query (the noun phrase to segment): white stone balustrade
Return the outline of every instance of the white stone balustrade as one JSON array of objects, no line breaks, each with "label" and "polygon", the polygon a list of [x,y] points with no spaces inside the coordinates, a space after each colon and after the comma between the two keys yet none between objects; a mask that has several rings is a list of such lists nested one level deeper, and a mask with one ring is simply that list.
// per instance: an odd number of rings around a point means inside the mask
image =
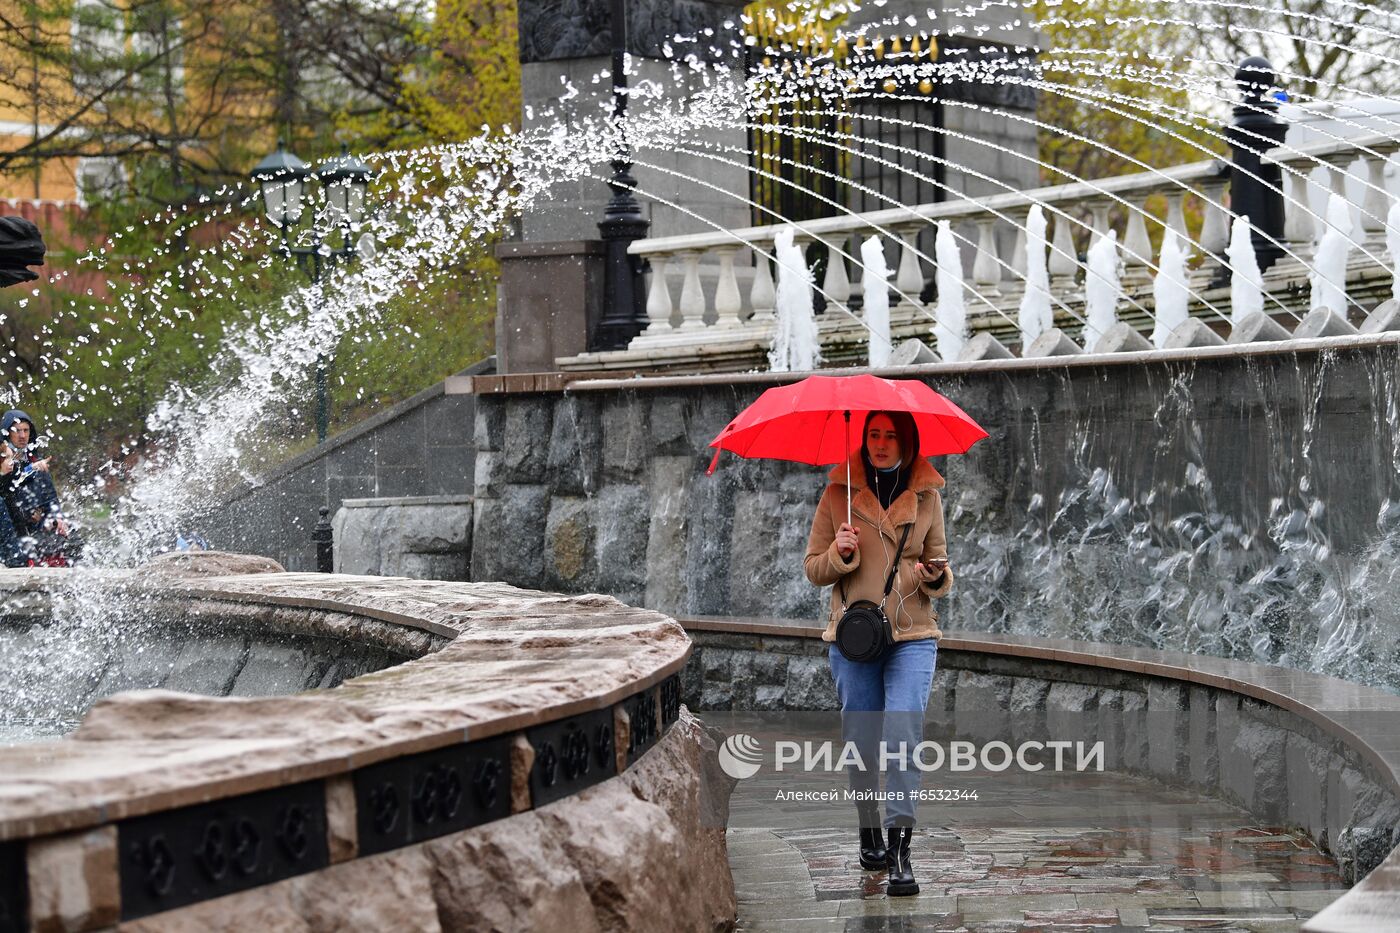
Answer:
[{"label": "white stone balustrade", "polygon": [[[934,258],[918,249],[919,240],[930,244],[933,223],[948,218],[959,236],[967,274],[969,326],[1014,340],[1017,303],[1025,288],[1025,219],[1032,204],[1042,204],[1052,229],[1048,263],[1058,325],[1077,331],[1083,308],[1083,270],[1079,258],[1095,236],[1109,233],[1110,218],[1118,219],[1125,288],[1133,294],[1133,326],[1150,333],[1151,279],[1156,272],[1156,250],[1165,226],[1178,231],[1183,252],[1199,261],[1189,284],[1195,296],[1192,313],[1214,324],[1228,311],[1228,296],[1201,297],[1204,292],[1221,288],[1219,273],[1231,222],[1223,162],[1209,159],[1161,170],[1030,190],[826,217],[793,224],[796,242],[813,263],[820,243],[828,258],[818,289],[827,306],[820,319],[822,340],[861,344],[859,243],[872,234],[886,239],[892,264],[891,323],[896,343],[909,336],[929,337],[933,311],[918,300],[935,270]],[[639,240],[630,249],[651,263],[646,306],[650,324],[624,351],[585,355],[569,365],[624,368],[630,358],[683,360],[687,349],[715,354],[732,345],[735,357],[771,340],[776,289],[771,257],[777,225]],[[1353,265],[1376,267],[1386,255],[1385,219],[1400,190],[1400,141],[1378,135],[1354,141],[1270,153],[1284,169],[1286,255],[1266,276],[1265,289],[1299,288],[1323,226],[1318,218],[1329,190],[1346,193],[1355,218]],[[998,242],[1015,242],[1014,255],[999,255]],[[1188,229],[1188,214],[1202,218],[1198,229]],[[1147,209],[1163,203],[1165,217]],[[1366,273],[1378,281],[1386,272]]]}]

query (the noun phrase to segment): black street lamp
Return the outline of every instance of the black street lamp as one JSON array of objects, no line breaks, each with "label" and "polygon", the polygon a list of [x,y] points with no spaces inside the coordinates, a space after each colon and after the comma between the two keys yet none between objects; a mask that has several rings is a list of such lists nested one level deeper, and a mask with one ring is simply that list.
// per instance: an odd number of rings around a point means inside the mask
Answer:
[{"label": "black street lamp", "polygon": [[[266,218],[280,229],[283,255],[294,259],[300,269],[308,273],[313,284],[320,282],[325,262],[352,261],[357,255],[357,247],[352,241],[352,231],[365,217],[367,190],[374,173],[372,168],[349,152],[344,144],[339,155],[328,160],[314,171],[286,148],[280,139],[277,149],[254,167],[249,176],[260,188]],[[340,231],[340,245],[332,248],[323,242],[321,226],[313,215],[309,230],[309,246],[292,245],[292,230],[301,220],[311,180],[317,180],[323,190],[329,226]],[[316,402],[316,429],[318,442],[326,440],[328,428],[327,366],[324,354],[319,354],[315,374]]]},{"label": "black street lamp", "polygon": [[650,226],[633,191],[637,184],[631,173],[632,163],[625,125],[628,88],[626,65],[628,38],[626,0],[610,0],[610,25],[612,49],[613,121],[619,135],[619,147],[611,163],[613,175],[608,184],[612,194],[602,220],[598,225],[605,250],[604,297],[603,316],[592,339],[591,350],[621,350],[647,326],[643,280],[643,260],[627,252],[631,243],[646,236]]}]

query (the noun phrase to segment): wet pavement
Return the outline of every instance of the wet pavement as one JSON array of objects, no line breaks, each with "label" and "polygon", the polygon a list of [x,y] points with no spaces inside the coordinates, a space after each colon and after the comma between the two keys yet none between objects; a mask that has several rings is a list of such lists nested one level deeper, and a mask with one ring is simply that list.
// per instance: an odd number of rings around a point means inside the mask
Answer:
[{"label": "wet pavement", "polygon": [[799,825],[811,819],[784,819],[780,808],[768,808],[769,825],[764,828],[741,796],[727,838],[739,903],[739,931],[966,931],[972,933],[1066,933],[1084,931],[1291,931],[1347,890],[1332,861],[1299,832],[1254,824],[1245,810],[1138,778],[1099,774],[1093,797],[1121,800],[1123,807],[1104,807],[1094,819],[1083,805],[1029,798],[1005,784],[997,811],[923,810],[913,843],[914,870],[922,890],[918,896],[891,898],[884,895],[885,874],[862,871],[856,861],[854,825],[822,828]]}]

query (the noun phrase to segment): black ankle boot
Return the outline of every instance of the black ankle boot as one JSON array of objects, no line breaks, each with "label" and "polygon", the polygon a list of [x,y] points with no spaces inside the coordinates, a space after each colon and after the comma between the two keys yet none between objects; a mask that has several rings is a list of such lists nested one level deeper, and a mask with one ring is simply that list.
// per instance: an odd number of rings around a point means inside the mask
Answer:
[{"label": "black ankle boot", "polygon": [[888,876],[887,892],[888,896],[905,896],[919,894],[919,887],[913,875],[910,852],[912,836],[912,827],[891,827],[888,831],[888,840],[886,850],[886,860]]},{"label": "black ankle boot", "polygon": [[887,857],[878,804],[872,805],[861,804],[857,807],[860,828],[859,832],[860,840],[859,859],[861,867],[868,871],[885,871]]}]

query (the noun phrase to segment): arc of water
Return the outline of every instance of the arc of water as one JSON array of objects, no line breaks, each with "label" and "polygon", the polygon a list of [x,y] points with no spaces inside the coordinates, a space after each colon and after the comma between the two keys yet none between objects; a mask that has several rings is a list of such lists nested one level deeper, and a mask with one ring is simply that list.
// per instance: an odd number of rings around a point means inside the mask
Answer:
[{"label": "arc of water", "polygon": [[1159,270],[1153,284],[1155,306],[1157,317],[1151,339],[1153,344],[1159,349],[1165,348],[1169,335],[1188,319],[1190,290],[1187,281],[1185,257],[1181,250],[1177,232],[1169,226],[1164,233],[1159,262]]},{"label": "arc of water", "polygon": [[[1009,184],[948,160],[909,148],[876,140],[868,140],[867,147],[883,148],[910,154],[922,160],[949,165],[970,175],[1010,191],[1015,191]],[[865,114],[861,119],[927,130],[972,143],[986,142],[974,137],[922,122],[874,114]],[[1101,192],[1103,196],[1131,210],[1133,206],[1123,198],[1104,190],[1093,179],[1086,179],[1033,158],[1010,150],[1004,150],[1012,156],[1055,171],[1073,182],[1081,183]],[[940,184],[936,179],[890,161],[870,156],[867,148],[859,150],[827,142],[835,147],[896,168],[912,176],[940,187],[958,197],[966,198],[965,193]],[[1204,295],[1193,292],[1196,298],[1211,312],[1228,321],[1228,316]],[[819,130],[795,131],[794,136],[828,141],[833,135]],[[1159,169],[1144,168],[1162,176],[1164,183],[1175,185],[1189,193],[1192,189]],[[1052,300],[1073,319],[1083,322],[1083,318],[1062,302],[1052,292]],[[1090,225],[1076,217],[1062,213],[1061,216],[1082,229],[1093,230]],[[1008,112],[1008,117],[1045,127],[1050,125]],[[1153,313],[1128,295],[1129,302],[1151,319]],[[1012,225],[1016,222],[1003,212],[992,211],[993,215]],[[1151,269],[1157,269],[1151,257],[1141,257],[1141,261]],[[922,100],[911,96],[886,95],[895,99]],[[1063,253],[1052,240],[1050,250],[1057,255]],[[1077,261],[1074,256],[1064,252],[1063,256],[1072,262]],[[839,115],[841,111],[820,111],[828,115]],[[1092,144],[1103,145],[1085,137],[1079,137]],[[1192,244],[1204,249],[1198,241],[1190,240]],[[1008,264],[998,258],[998,263],[1005,268]],[[1156,223],[1163,223],[1157,218],[1147,215]],[[807,170],[818,171],[804,165]]]},{"label": "arc of water", "polygon": [[1026,288],[1021,300],[1018,314],[1022,346],[1028,348],[1040,335],[1053,328],[1053,310],[1051,305],[1046,251],[1047,245],[1047,221],[1041,205],[1037,204],[1031,207],[1026,224]]},{"label": "arc of water", "polygon": [[1117,231],[1110,231],[1105,235],[1101,236],[1090,246],[1087,256],[1087,273],[1085,283],[1087,319],[1084,341],[1086,349],[1091,349],[1113,326],[1117,320],[1116,310],[1122,293],[1119,281]]},{"label": "arc of water", "polygon": [[[648,162],[633,155],[633,165],[664,175],[672,175],[712,189],[718,193],[741,200],[750,207],[754,207],[784,224],[794,227],[800,233],[820,240],[821,235],[775,211],[716,184],[700,179],[696,179],[663,165]],[[752,249],[756,256],[768,260],[774,259],[774,254],[764,251],[754,242],[702,215],[658,193],[639,186],[634,186],[628,190],[668,207],[720,233],[728,234],[736,243]],[[834,308],[868,331],[867,323],[853,312],[843,303],[838,301],[821,286],[816,286],[814,290],[828,300],[828,310]],[[748,164],[725,159],[708,152],[692,150],[680,150],[742,168]],[[858,268],[863,268],[863,262],[839,247],[828,243],[833,255],[849,259]],[[892,240],[898,241],[897,234],[886,228],[872,223],[871,228]],[[827,199],[821,199],[855,217],[854,211]],[[896,294],[908,299],[895,282],[890,289]],[[916,311],[932,320],[932,314],[915,304]],[[608,178],[596,175],[588,175],[592,179],[607,182]],[[768,176],[776,181],[787,181],[774,175]]]},{"label": "arc of water", "polygon": [[[674,175],[739,200],[784,223],[791,223],[790,219],[774,210],[705,180],[692,178],[660,164],[644,162],[634,158],[634,164],[665,174]],[[748,162],[729,159],[704,150],[675,146],[672,151],[681,151],[749,171],[775,183],[797,188],[801,186],[772,172],[751,166]],[[806,192],[824,203],[830,205],[837,214],[859,218],[859,214],[848,206],[815,192]],[[917,296],[908,295],[900,289],[897,278],[892,287],[893,292],[911,305],[915,311],[933,321],[933,315],[916,301]],[[1011,324],[1016,324],[1003,310],[969,287],[975,298],[983,302],[991,313],[998,315]],[[904,242],[891,227],[870,223],[866,225],[895,242]],[[872,195],[889,201],[896,206],[907,208],[890,196],[860,185],[852,185]],[[733,233],[696,213],[679,208],[683,212],[717,230]],[[933,260],[910,242],[906,247],[915,258],[927,261]],[[803,166],[807,171],[832,178],[836,176],[817,167]],[[721,150],[746,154],[746,150],[723,144],[715,144]],[[843,250],[837,249],[838,254],[849,259],[858,267],[862,265],[858,259]],[[648,197],[673,207],[673,203],[648,192]],[[925,218],[911,211],[912,219],[927,223]],[[955,232],[954,236],[972,245],[970,239]],[[801,223],[794,223],[800,231],[809,232]],[[849,314],[843,305],[837,304],[837,308]],[[787,160],[777,160],[787,164],[794,164]],[[851,314],[853,320],[861,320]]]},{"label": "arc of water", "polygon": [[[861,156],[867,160],[888,166],[940,188],[972,203],[977,203],[975,199],[929,176],[893,161],[872,154],[872,149],[883,148],[911,154],[920,159],[951,164],[937,157],[905,147],[877,140],[868,140],[864,148],[859,149],[831,141],[833,134],[818,130],[807,130],[792,129],[789,134],[802,139],[815,139],[838,150]],[[957,166],[961,171],[1004,188],[1011,187],[1006,183],[964,166]],[[998,268],[1018,279],[1024,279],[1024,275],[1017,272],[1009,262],[997,255],[993,260]],[[1017,227],[1021,226],[1008,212],[987,208],[992,217]],[[1052,300],[1072,319],[1082,322],[1082,317],[1052,293]],[[969,291],[1005,317],[998,306],[992,304],[975,288],[966,284]],[[901,207],[906,207],[888,196],[868,188],[863,188],[873,195]],[[836,176],[817,167],[803,166],[804,171],[835,178]],[[873,114],[863,118],[873,121],[908,122]],[[1129,300],[1143,313],[1151,319],[1153,313],[1130,296]],[[955,236],[975,246],[975,242],[955,232]],[[1081,226],[1088,226],[1072,216],[1071,221]],[[1060,252],[1053,242],[1050,247],[1052,251]],[[913,125],[933,129],[925,124],[914,123]],[[836,134],[836,138],[842,138],[842,134]]]},{"label": "arc of water", "polygon": [[938,220],[935,241],[936,273],[938,301],[934,331],[940,356],[947,361],[959,360],[968,337],[967,317],[963,291],[965,281],[959,248],[952,233],[950,221]]},{"label": "arc of water", "polygon": [[[1095,90],[1089,91],[1077,91],[1053,82],[1041,82],[1021,80],[1017,82],[1044,92],[1053,93],[1083,102],[1092,102],[1098,107],[1136,121],[1146,123],[1142,118],[1112,106],[1104,105],[1103,100],[1115,100],[1134,107],[1144,107],[1142,100],[1123,95]],[[1184,112],[1156,101],[1152,106],[1151,114],[1156,117],[1166,114],[1171,115],[1180,122],[1190,122],[1181,120],[1176,115]],[[1069,131],[1064,128],[1055,128],[1056,132],[1063,133],[1085,143],[1103,148],[1107,148],[1095,140]],[[1201,148],[1200,144],[1173,131],[1166,130],[1173,138],[1195,148]],[[1008,114],[1008,118],[1035,124],[1042,129],[1049,125],[1018,114]],[[1197,126],[1215,138],[1224,139],[1223,133],[1217,128],[1207,125]],[[1290,152],[1317,160],[1317,157],[1307,155],[1286,144],[1277,148],[1286,153]],[[1167,72],[1175,76],[1176,81],[1195,81],[1199,80],[1196,76]],[[1126,156],[1122,156],[1139,165],[1146,171],[1158,171],[1144,163]],[[1119,72],[1101,70],[1104,75],[1123,77]],[[1076,177],[1053,166],[1046,166],[1069,177]],[[1287,173],[1297,172],[1291,166],[1282,165]],[[1217,98],[1223,102],[1228,102],[1229,98],[1216,94]],[[1187,113],[1192,120],[1200,119],[1198,114]],[[1012,152],[1015,157],[1027,158],[1022,154]],[[1328,134],[1340,141],[1347,141],[1333,134]],[[1257,179],[1273,190],[1271,185],[1261,179]],[[1157,124],[1153,124],[1160,132],[1164,129]],[[1293,255],[1285,245],[1285,254]],[[1301,262],[1306,263],[1302,257],[1294,256]],[[1202,149],[1205,155],[1214,155],[1208,151]],[[1136,79],[1139,76],[1135,73],[1130,76]],[[1304,210],[1308,210],[1307,205],[1302,205]],[[1369,149],[1358,147],[1369,153]],[[962,102],[948,102],[955,105]]]},{"label": "arc of water", "polygon": [[861,253],[864,270],[862,283],[864,300],[864,315],[869,333],[868,361],[871,367],[882,367],[888,365],[892,350],[890,330],[889,279],[891,274],[886,261],[883,243],[878,236],[870,236],[861,243]]},{"label": "arc of water", "polygon": [[[1098,90],[1077,91],[1051,82],[1037,86],[1038,91],[1055,90],[1062,95],[1081,102],[1111,100],[1128,106],[1143,107],[1143,101],[1120,94]],[[1266,143],[1280,155],[1274,157],[1287,177],[1303,178],[1305,173],[1281,162],[1281,158],[1296,156],[1311,159],[1315,168],[1331,168],[1322,157],[1308,154],[1287,142],[1277,146],[1257,133],[1241,130],[1245,135]],[[1251,177],[1265,185],[1269,190],[1278,191],[1291,203],[1300,208],[1320,227],[1324,226],[1325,206],[1315,206],[1296,198],[1291,198],[1286,190],[1280,191],[1265,180],[1251,173]],[[1165,75],[1176,81],[1192,82],[1199,86],[1194,89],[1225,103],[1231,102],[1227,96],[1213,92],[1214,86],[1194,75],[1157,69],[1152,73]],[[1154,116],[1169,116],[1173,121],[1193,125],[1190,121],[1201,119],[1199,115],[1155,101],[1150,112]],[[1366,146],[1328,131],[1320,131],[1336,142],[1353,145],[1358,152],[1379,159],[1382,155]],[[1379,194],[1372,180],[1358,177],[1353,184],[1364,185],[1371,195]],[[1196,128],[1206,130],[1212,137],[1224,140],[1224,134],[1211,125],[1202,123]],[[1201,145],[1180,134],[1168,131],[1169,135],[1181,142],[1199,149]],[[1105,68],[1094,73],[1106,78],[1125,77],[1120,72]],[[1377,114],[1376,119],[1400,130],[1400,122]],[[1307,257],[1295,254],[1282,243],[1286,253],[1308,266]],[[1109,111],[1143,122],[1147,122],[1113,107],[1106,107]],[[1377,221],[1376,213],[1363,205],[1358,210]],[[1342,123],[1358,128],[1365,128],[1355,121],[1343,119]],[[1234,63],[1219,63],[1206,59],[1208,63],[1234,67]],[[1206,155],[1213,155],[1208,150],[1200,149]],[[1365,94],[1372,99],[1382,99],[1370,94]],[[1183,112],[1190,120],[1182,119]]]},{"label": "arc of water", "polygon": [[[1141,106],[1141,102],[1135,99],[1129,98],[1124,98],[1120,95],[1118,95],[1118,99],[1126,99],[1130,104],[1137,106]],[[1050,90],[1059,93],[1063,93],[1063,88],[1057,85],[1052,85],[1045,88],[1046,90]],[[1138,120],[1142,123],[1141,119],[1131,114],[1122,114],[1129,118]],[[1212,135],[1219,136],[1223,135],[1216,130],[1211,130]],[[1179,136],[1179,134],[1173,134],[1183,139],[1183,141],[1196,145],[1191,141]],[[1285,169],[1290,172],[1294,171],[1290,166],[1284,166]],[[1276,300],[1271,294],[1270,299],[1277,302],[1277,298]],[[1024,157],[1017,153],[1011,153],[1019,157]],[[1294,313],[1289,309],[1285,309],[1291,314]],[[1085,140],[1088,142],[1094,142],[1091,140]],[[1287,248],[1285,246],[1285,252],[1288,252]],[[1123,113],[1121,110],[1116,112]],[[1146,168],[1151,169],[1150,167],[1144,166]],[[1212,308],[1212,310],[1218,310],[1213,308]],[[1082,98],[1075,98],[1078,99],[1084,99]],[[1302,261],[1301,257],[1299,261]],[[1281,306],[1281,302],[1278,302]],[[937,129],[936,127],[932,129]]]},{"label": "arc of water", "polygon": [[[1283,305],[1282,301],[1275,296],[1271,294],[1266,293],[1267,299],[1278,306],[1282,310],[1295,318],[1300,318],[1300,315]],[[1311,264],[1305,258],[1295,253],[1285,244],[1280,244],[1286,254],[1297,260],[1306,267],[1311,268]],[[1052,166],[1047,166],[1038,160],[1032,160],[1044,167],[1048,167],[1072,179],[1079,181],[1085,181],[1070,173],[1064,172],[1056,167]],[[1074,136],[1082,141],[1092,145],[1099,145],[1096,141],[1062,129],[1057,132],[1067,133],[1069,135]],[[1034,123],[1042,127],[1047,125],[1016,114],[1008,114],[1009,118]],[[1156,171],[1160,174],[1160,171],[1129,157],[1124,157],[1139,165],[1147,171],[1151,172]],[[1059,86],[1055,85],[1047,85],[1042,89],[1053,90],[1060,90]],[[1296,170],[1287,165],[1282,166],[1287,172],[1295,172]],[[1263,183],[1272,190],[1278,190],[1273,188],[1267,182],[1254,176],[1258,180]],[[1074,97],[1082,100],[1095,99],[1097,102],[1097,97]],[[1111,107],[1107,107],[1106,109],[1122,114],[1122,111],[1119,111]],[[1012,152],[1013,155],[1022,158],[1029,158],[1021,154]],[[1212,131],[1213,135],[1224,137],[1217,131]],[[1366,251],[1368,256],[1377,261],[1375,256]],[[1309,210],[1306,205],[1299,205],[1305,210]],[[1179,137],[1186,142],[1191,142],[1183,137]],[[1124,115],[1133,118],[1131,114],[1123,114]],[[1165,178],[1163,180],[1172,181],[1172,179]],[[1318,159],[1314,155],[1308,157]],[[1216,309],[1212,308],[1217,313],[1221,313]],[[937,128],[929,127],[930,129],[937,130]],[[1161,223],[1154,218],[1155,222]],[[1133,206],[1129,205],[1130,210]],[[1365,250],[1364,245],[1361,249]],[[1070,97],[1075,95],[1066,95]],[[1123,199],[1115,199],[1120,201]],[[1326,164],[1325,162],[1320,164]],[[1302,153],[1299,154],[1307,155]],[[1298,150],[1293,151],[1298,152]]]}]

